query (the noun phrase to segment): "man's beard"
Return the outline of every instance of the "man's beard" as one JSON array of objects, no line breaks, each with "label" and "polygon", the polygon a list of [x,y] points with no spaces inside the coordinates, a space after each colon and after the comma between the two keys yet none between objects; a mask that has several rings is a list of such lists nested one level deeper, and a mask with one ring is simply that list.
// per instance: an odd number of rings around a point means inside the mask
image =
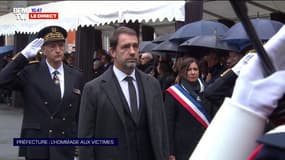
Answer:
[{"label": "man's beard", "polygon": [[126,63],[125,66],[131,69],[134,69],[136,67],[137,63]]}]

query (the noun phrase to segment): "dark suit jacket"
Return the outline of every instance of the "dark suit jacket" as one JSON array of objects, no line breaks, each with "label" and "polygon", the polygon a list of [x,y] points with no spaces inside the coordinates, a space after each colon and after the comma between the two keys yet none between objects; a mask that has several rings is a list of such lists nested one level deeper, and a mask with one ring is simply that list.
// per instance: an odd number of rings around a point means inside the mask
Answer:
[{"label": "dark suit jacket", "polygon": [[[119,144],[118,146],[110,147],[105,147],[101,146],[97,147],[93,147],[89,146],[85,147],[80,147],[79,152],[79,156],[80,160],[123,160],[133,160],[126,157],[130,154],[128,151],[132,146],[128,146],[128,135],[126,123],[126,118],[124,115],[124,107],[121,101],[120,92],[117,88],[114,79],[117,80],[113,72],[113,67],[109,67],[108,70],[96,79],[89,82],[85,85],[82,96],[81,103],[79,123],[79,137],[84,138],[118,138]],[[155,160],[166,160],[168,156],[168,144],[166,120],[160,88],[158,81],[152,77],[136,69],[136,74],[140,75],[146,102],[147,121],[149,128],[149,133],[155,158]]]},{"label": "dark suit jacket", "polygon": [[[50,75],[47,65],[44,60],[38,63],[28,65],[28,61],[21,53],[16,58],[5,67],[0,73],[0,86],[7,88],[20,90],[23,96],[24,102],[24,111],[21,135],[22,138],[58,138],[77,137],[77,123],[80,100],[80,92],[83,88],[82,73],[69,67],[64,64],[64,75],[65,87],[64,96],[62,100],[58,97],[56,97],[53,89],[55,85]],[[24,146],[20,148],[19,155],[31,158],[49,158],[52,160],[73,160],[74,152],[74,147],[54,146]]]}]

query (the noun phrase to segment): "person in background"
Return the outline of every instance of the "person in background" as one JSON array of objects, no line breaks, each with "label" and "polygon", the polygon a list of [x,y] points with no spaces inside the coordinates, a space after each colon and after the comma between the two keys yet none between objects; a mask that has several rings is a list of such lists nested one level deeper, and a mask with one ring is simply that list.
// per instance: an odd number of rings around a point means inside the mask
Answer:
[{"label": "person in background", "polygon": [[101,56],[101,59],[100,59],[103,64],[103,72],[105,72],[109,67],[110,66],[112,65],[112,58],[109,54],[108,55],[106,51],[104,55],[103,53]]},{"label": "person in background", "polygon": [[136,68],[138,55],[138,39],[137,34],[133,29],[122,26],[116,29],[110,39],[110,54],[113,59],[114,65],[110,66],[103,74],[85,85],[81,101],[79,123],[79,138],[118,138],[118,146],[81,146],[79,149],[79,160],[105,160],[109,159],[116,160],[166,160],[168,156],[168,144],[166,119],[159,82],[153,77],[143,72]]},{"label": "person in background", "polygon": [[105,71],[103,62],[100,60],[94,60],[93,63],[93,68],[92,66],[93,74],[93,78],[97,78],[99,76],[103,73],[105,72],[103,71]]},{"label": "person in background", "polygon": [[199,59],[199,72],[200,70],[199,74],[200,72],[199,78],[205,82],[207,78],[208,74],[208,64],[206,60],[205,59],[201,59],[200,61]]},{"label": "person in background", "polygon": [[[21,131],[21,138],[77,138],[77,127],[79,106],[80,104],[81,91],[83,87],[83,77],[82,73],[64,64],[63,62],[67,32],[64,28],[57,26],[49,26],[40,30],[36,39],[31,42],[19,53],[14,56],[11,62],[2,69],[0,73],[0,87],[19,90],[22,93],[24,101],[24,109],[22,126]],[[50,146],[20,146],[19,151],[19,156],[24,156],[26,160],[73,160],[75,155],[75,146]],[[41,61],[35,61],[29,64],[29,59],[36,57],[38,52],[41,48],[44,56]]]},{"label": "person in background", "polygon": [[222,104],[225,98],[226,97],[230,97],[232,94],[235,83],[236,80],[242,67],[252,58],[254,54],[253,53],[249,53],[245,54],[244,52],[239,53],[233,52],[229,52],[229,56],[226,61],[227,67],[228,69],[221,74],[215,81],[207,86],[205,90],[205,96],[211,103],[213,108],[216,108],[217,111]]},{"label": "person in background", "polygon": [[75,66],[74,65],[74,58],[73,53],[67,53],[67,51],[64,55],[64,59],[63,62],[67,65],[71,67]]},{"label": "person in background", "polygon": [[[210,120],[210,108],[207,108],[207,100],[203,98],[203,93],[205,86],[199,78],[199,72],[198,61],[195,59],[190,57],[186,57],[181,61],[181,65],[178,72],[178,83],[170,87],[166,90],[165,101],[165,107],[167,115],[168,128],[168,132],[170,145],[170,153],[169,160],[187,160],[191,154],[208,125]],[[202,111],[198,113],[192,112],[199,108]],[[202,116],[199,118],[197,118],[197,114]]]},{"label": "person in background", "polygon": [[[225,70],[226,69],[224,64],[220,62],[220,57],[225,53],[219,53],[218,51],[214,50],[210,50],[208,54],[202,58],[207,61],[208,67],[208,73],[206,79],[206,84],[210,84],[214,82]],[[222,55],[219,55],[220,54]]]},{"label": "person in background", "polygon": [[142,53],[140,59],[140,64],[139,68],[144,72],[148,74],[150,74],[155,68],[155,61],[153,55],[151,53],[145,52],[146,53]]},{"label": "person in background", "polygon": [[110,66],[112,65],[112,61],[111,56],[105,51],[107,50],[101,49],[97,51],[96,51],[94,56],[96,57],[93,60],[93,65],[92,69],[94,74],[93,73],[93,78],[96,78],[106,71],[109,67]]},{"label": "person in background", "polygon": [[226,68],[228,69],[234,67],[234,65],[238,63],[239,61],[245,54],[237,52],[231,51],[230,50],[228,57],[226,59]]},{"label": "person in background", "polygon": [[174,63],[172,67],[173,72],[174,71],[176,77],[175,78],[174,84],[175,83],[179,83],[179,78],[178,73],[180,69],[182,61],[185,57],[181,56],[179,57],[177,56]]},{"label": "person in background", "polygon": [[165,97],[165,90],[169,87],[174,84],[175,79],[175,75],[171,67],[171,65],[170,63],[166,61],[160,60],[158,64],[156,69],[157,69],[158,74],[157,78],[160,83],[161,89],[163,96],[163,100]]}]

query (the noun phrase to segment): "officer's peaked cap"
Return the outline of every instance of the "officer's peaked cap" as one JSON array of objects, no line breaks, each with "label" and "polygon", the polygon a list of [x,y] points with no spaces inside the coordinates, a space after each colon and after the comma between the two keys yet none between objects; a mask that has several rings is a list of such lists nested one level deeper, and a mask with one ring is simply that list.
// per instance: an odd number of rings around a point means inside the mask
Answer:
[{"label": "officer's peaked cap", "polygon": [[40,30],[37,35],[37,38],[42,38],[44,39],[44,43],[55,41],[65,41],[65,40],[67,36],[67,31],[63,28],[59,26],[49,26],[47,27],[46,27]]}]

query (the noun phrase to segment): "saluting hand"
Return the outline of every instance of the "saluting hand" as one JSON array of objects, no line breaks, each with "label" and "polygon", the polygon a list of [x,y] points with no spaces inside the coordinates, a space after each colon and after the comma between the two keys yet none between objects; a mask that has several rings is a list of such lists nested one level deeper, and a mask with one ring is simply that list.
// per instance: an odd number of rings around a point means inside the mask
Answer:
[{"label": "saluting hand", "polygon": [[41,48],[44,42],[44,39],[40,38],[36,38],[36,39],[29,43],[21,52],[27,59],[31,58],[37,55],[37,53]]}]

